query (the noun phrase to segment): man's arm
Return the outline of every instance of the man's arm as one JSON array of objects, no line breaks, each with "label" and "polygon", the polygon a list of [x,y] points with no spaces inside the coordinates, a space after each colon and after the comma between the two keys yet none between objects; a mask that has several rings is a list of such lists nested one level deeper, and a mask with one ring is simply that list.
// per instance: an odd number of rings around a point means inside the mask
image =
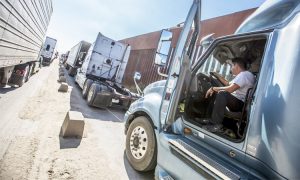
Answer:
[{"label": "man's arm", "polygon": [[215,72],[211,72],[217,77],[218,77],[218,78],[221,82],[223,84],[226,86],[229,86],[229,82],[222,76],[219,74]]},{"label": "man's arm", "polygon": [[222,87],[211,87],[207,92],[205,98],[209,98],[207,97],[212,96],[213,93],[216,92],[220,91],[224,90],[222,91],[226,91],[230,93],[231,93],[235,91],[240,88],[240,86],[234,83],[228,86]]}]

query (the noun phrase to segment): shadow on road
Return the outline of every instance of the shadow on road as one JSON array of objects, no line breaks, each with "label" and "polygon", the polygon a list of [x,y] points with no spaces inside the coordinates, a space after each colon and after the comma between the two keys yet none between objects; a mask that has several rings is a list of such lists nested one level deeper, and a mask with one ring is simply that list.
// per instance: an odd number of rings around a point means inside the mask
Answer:
[{"label": "shadow on road", "polygon": [[136,179],[149,180],[153,180],[154,178],[154,170],[146,172],[139,172],[133,169],[129,163],[127,157],[126,158],[126,153],[124,150],[123,158],[124,162],[124,166],[125,168],[129,179]]},{"label": "shadow on road", "polygon": [[8,86],[10,87],[0,87],[0,94],[5,94],[18,88],[16,87],[11,86],[13,87]]},{"label": "shadow on road", "polygon": [[60,144],[60,149],[63,149],[76,148],[80,145],[82,139],[80,138],[76,139],[78,138],[64,138],[60,136],[59,138]]}]

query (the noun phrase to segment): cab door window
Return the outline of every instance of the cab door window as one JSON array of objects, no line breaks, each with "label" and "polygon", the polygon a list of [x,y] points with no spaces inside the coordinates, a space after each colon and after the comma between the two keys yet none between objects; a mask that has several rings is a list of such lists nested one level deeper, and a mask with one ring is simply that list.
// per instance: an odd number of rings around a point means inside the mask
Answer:
[{"label": "cab door window", "polygon": [[[252,97],[253,97],[258,79],[258,75],[266,44],[267,38],[261,35],[261,36],[253,38],[253,37],[247,39],[231,40],[224,42],[218,44],[206,59],[202,60],[199,67],[198,67],[193,75],[191,84],[185,99],[182,101],[185,105],[184,111],[185,119],[189,122],[193,124],[204,132],[208,132],[229,140],[235,142],[239,142],[244,139],[249,119],[249,115],[251,108]],[[233,89],[229,89],[232,85]]]}]

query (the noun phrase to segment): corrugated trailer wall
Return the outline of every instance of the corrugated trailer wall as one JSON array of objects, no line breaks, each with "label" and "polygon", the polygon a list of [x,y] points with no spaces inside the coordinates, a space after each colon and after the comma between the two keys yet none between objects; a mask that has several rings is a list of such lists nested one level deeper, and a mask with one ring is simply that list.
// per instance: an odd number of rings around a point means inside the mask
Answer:
[{"label": "corrugated trailer wall", "polygon": [[37,60],[42,44],[43,44],[48,25],[53,11],[52,0],[1,0],[0,3],[0,67],[4,67],[23,63]]},{"label": "corrugated trailer wall", "polygon": [[[166,79],[158,75],[157,71],[158,67],[154,65],[154,61],[156,50],[160,36],[161,31],[157,31],[150,33],[122,40],[120,41],[131,45],[132,48],[128,63],[125,72],[123,83],[126,87],[132,90],[136,90],[135,89],[133,78],[135,72],[140,72],[142,76],[141,80],[138,82],[142,89],[149,84],[156,81]],[[193,52],[192,57],[192,62],[197,61],[201,54],[201,49],[200,42],[201,38],[209,34],[214,33],[214,37],[218,37],[226,35],[233,34],[240,24],[250,15],[256,10],[254,9],[251,9],[243,11],[223,16],[202,21],[201,24],[201,28],[200,37],[196,47]],[[181,27],[171,28],[173,35],[169,59],[172,59],[173,53],[181,31]],[[167,73],[172,62],[169,60],[167,66],[161,71]],[[207,63],[208,68],[215,68],[213,66],[220,66],[216,63]],[[223,67],[225,72],[227,72],[228,67]]]},{"label": "corrugated trailer wall", "polygon": [[154,60],[154,54],[156,53],[156,49],[145,49],[143,50],[132,50],[130,56],[125,73],[123,81],[124,85],[128,88],[134,90],[135,87],[133,79],[134,74],[136,71],[141,73],[142,74],[142,78],[141,79],[138,83],[142,89],[147,85],[153,82],[158,80],[163,79],[162,77],[157,74],[157,67],[154,63],[153,58]]}]

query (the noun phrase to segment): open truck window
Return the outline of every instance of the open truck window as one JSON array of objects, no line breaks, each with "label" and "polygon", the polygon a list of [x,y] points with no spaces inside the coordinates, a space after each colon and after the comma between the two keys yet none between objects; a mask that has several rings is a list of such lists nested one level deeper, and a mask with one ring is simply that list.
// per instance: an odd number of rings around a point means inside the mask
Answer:
[{"label": "open truck window", "polygon": [[[180,103],[181,104],[179,108],[183,114],[184,119],[202,130],[205,129],[204,127],[212,123],[212,114],[215,103],[216,93],[207,98],[205,96],[208,90],[212,87],[221,87],[226,86],[220,77],[224,78],[226,81],[230,82],[234,77],[232,73],[231,73],[232,59],[237,58],[243,60],[246,66],[246,70],[253,74],[255,81],[252,88],[248,88],[243,107],[241,111],[233,111],[226,107],[222,123],[222,129],[218,132],[212,132],[215,134],[231,141],[238,142],[243,140],[246,132],[246,128],[249,120],[249,115],[251,111],[251,107],[257,83],[259,79],[259,71],[261,66],[267,38],[266,36],[257,36],[255,37],[251,36],[251,37],[239,39],[223,41],[223,42],[217,44],[213,49],[209,51],[205,58],[201,60],[192,73],[190,85],[182,91],[186,91],[184,97]],[[182,108],[182,104],[184,104],[184,108]]]}]

